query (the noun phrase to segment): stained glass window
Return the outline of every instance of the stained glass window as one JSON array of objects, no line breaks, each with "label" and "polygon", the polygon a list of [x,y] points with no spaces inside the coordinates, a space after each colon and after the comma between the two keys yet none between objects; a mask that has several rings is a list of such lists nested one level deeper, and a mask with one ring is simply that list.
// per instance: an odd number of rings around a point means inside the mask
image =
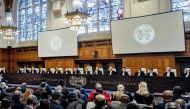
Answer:
[{"label": "stained glass window", "polygon": [[110,20],[118,20],[122,18],[123,18],[123,0],[81,0],[81,1],[83,5],[84,10],[89,14],[90,18],[87,25],[78,31],[78,33],[88,33],[92,32],[105,31],[110,29]]},{"label": "stained glass window", "polygon": [[46,31],[47,23],[47,0],[20,0],[19,9],[19,14],[18,18],[19,24],[19,30],[20,30],[19,34],[18,41],[24,41],[37,40],[38,36],[38,32],[41,31]]},{"label": "stained glass window", "polygon": [[171,0],[172,9],[173,11],[178,10],[183,10],[184,18],[185,21],[189,21],[190,19],[190,4],[188,0]]}]

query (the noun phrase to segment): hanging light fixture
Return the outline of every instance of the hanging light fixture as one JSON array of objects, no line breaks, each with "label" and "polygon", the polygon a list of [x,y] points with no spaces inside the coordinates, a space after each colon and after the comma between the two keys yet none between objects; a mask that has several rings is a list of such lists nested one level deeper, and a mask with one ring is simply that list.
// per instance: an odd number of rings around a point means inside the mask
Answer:
[{"label": "hanging light fixture", "polygon": [[80,0],[73,0],[72,3],[72,11],[69,12],[68,10],[67,13],[65,15],[65,22],[63,22],[70,25],[70,29],[75,30],[76,30],[76,31],[80,29],[80,27],[85,25],[87,22],[89,16],[87,12],[82,12],[82,4]]},{"label": "hanging light fixture", "polygon": [[7,12],[5,13],[6,15],[5,19],[0,26],[0,34],[3,38],[3,39],[7,40],[11,40],[15,39],[15,38],[18,34],[17,26],[15,25],[12,17],[12,13],[11,12]]}]

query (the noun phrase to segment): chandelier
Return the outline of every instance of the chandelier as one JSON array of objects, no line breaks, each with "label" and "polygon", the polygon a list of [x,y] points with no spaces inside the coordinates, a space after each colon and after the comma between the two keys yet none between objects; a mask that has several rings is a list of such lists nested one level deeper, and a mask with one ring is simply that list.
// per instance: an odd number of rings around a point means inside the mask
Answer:
[{"label": "chandelier", "polygon": [[81,0],[73,0],[72,3],[72,10],[75,10],[70,12],[68,10],[67,13],[65,15],[65,22],[63,22],[70,25],[70,29],[72,30],[76,30],[76,31],[80,29],[80,27],[84,26],[87,22],[89,16],[87,12],[85,12],[79,11],[82,9],[82,5],[80,1]]},{"label": "chandelier", "polygon": [[3,39],[7,40],[11,40],[15,39],[15,38],[18,34],[17,26],[15,25],[12,17],[12,13],[10,12],[6,12],[6,14],[5,12],[6,16],[5,20],[1,23],[0,28],[0,34],[3,38]]}]

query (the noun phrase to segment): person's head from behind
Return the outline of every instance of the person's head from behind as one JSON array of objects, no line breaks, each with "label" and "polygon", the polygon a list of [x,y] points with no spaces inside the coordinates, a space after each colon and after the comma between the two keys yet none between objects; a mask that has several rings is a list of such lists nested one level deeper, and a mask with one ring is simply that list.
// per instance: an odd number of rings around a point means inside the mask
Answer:
[{"label": "person's head from behind", "polygon": [[177,103],[173,102],[169,102],[165,105],[165,109],[181,109],[179,105]]},{"label": "person's head from behind", "polygon": [[186,109],[186,104],[187,104],[185,100],[182,99],[178,99],[174,102],[177,104],[182,108],[180,109]]},{"label": "person's head from behind", "polygon": [[34,107],[38,104],[38,100],[36,96],[34,95],[29,95],[27,100],[26,103],[28,105]]},{"label": "person's head from behind", "polygon": [[60,92],[53,92],[52,97],[52,101],[57,101],[55,102],[59,103],[61,102],[62,94]]},{"label": "person's head from behind", "polygon": [[122,94],[121,97],[120,101],[124,103],[129,103],[130,101],[130,97],[128,95],[124,94]]},{"label": "person's head from behind", "polygon": [[190,102],[188,105],[187,103],[186,109],[190,109]]},{"label": "person's head from behind", "polygon": [[165,90],[162,94],[165,101],[172,101],[173,93],[173,91],[169,90]]},{"label": "person's head from behind", "polygon": [[98,82],[95,86],[95,88],[98,94],[102,94],[103,93],[103,89],[101,84],[99,83]]},{"label": "person's head from behind", "polygon": [[173,89],[173,95],[176,96],[176,95],[179,96],[183,93],[183,91],[181,87],[179,86],[175,86]]},{"label": "person's head from behind", "polygon": [[104,96],[101,94],[97,95],[95,97],[94,104],[95,102],[95,107],[100,108],[106,105],[106,101],[105,96]]},{"label": "person's head from behind", "polygon": [[40,99],[49,99],[49,97],[48,93],[44,90],[40,92]]},{"label": "person's head from behind", "polygon": [[139,88],[137,92],[138,93],[141,95],[144,95],[148,93],[147,83],[142,81],[142,82],[139,83]]},{"label": "person's head from behind", "polygon": [[47,85],[46,82],[41,82],[40,86],[39,87],[40,90],[45,90]]},{"label": "person's head from behind", "polygon": [[150,106],[153,105],[154,96],[150,93],[148,93],[144,95],[144,100],[145,104]]},{"label": "person's head from behind", "polygon": [[4,97],[1,101],[1,108],[4,109],[10,109],[12,101],[10,100],[12,99],[8,97]]},{"label": "person's head from behind", "polygon": [[127,104],[127,108],[125,109],[139,109],[139,107],[136,103],[132,102]]},{"label": "person's head from behind", "polygon": [[23,82],[20,87],[21,87],[21,90],[25,91],[27,87],[27,83]]},{"label": "person's head from behind", "polygon": [[22,96],[22,92],[18,90],[15,90],[15,91],[12,96],[13,103],[14,102],[20,102],[22,99],[21,100]]},{"label": "person's head from behind", "polygon": [[55,92],[62,92],[62,88],[61,85],[59,85],[55,87]]},{"label": "person's head from behind", "polygon": [[40,109],[50,109],[50,101],[46,99],[42,99],[41,101],[40,99]]},{"label": "person's head from behind", "polygon": [[75,93],[77,96],[77,98],[80,98],[81,92],[80,90],[76,89],[72,92]]},{"label": "person's head from behind", "polygon": [[59,86],[60,84],[63,88],[66,84],[67,83],[63,80],[60,80],[58,84]]}]

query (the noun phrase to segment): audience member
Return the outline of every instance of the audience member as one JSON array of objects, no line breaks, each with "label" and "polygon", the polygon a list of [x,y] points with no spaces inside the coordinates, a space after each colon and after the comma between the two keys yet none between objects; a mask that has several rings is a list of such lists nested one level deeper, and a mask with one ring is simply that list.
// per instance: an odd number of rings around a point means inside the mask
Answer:
[{"label": "audience member", "polygon": [[50,107],[52,109],[65,109],[59,104],[61,103],[62,95],[60,92],[54,92],[52,95],[52,99]]},{"label": "audience member", "polygon": [[138,68],[137,71],[134,76],[146,76],[144,71],[141,70],[141,68]]},{"label": "audience member", "polygon": [[38,100],[36,96],[34,95],[29,95],[26,103],[27,103],[26,107],[23,109],[36,109],[36,105],[38,104]]},{"label": "audience member", "polygon": [[127,104],[127,108],[125,109],[139,109],[139,107],[136,103],[132,102]]},{"label": "audience member", "polygon": [[8,97],[6,97],[2,99],[0,109],[11,109],[11,104],[12,102],[10,98]]},{"label": "audience member", "polygon": [[186,104],[187,104],[185,100],[182,99],[178,99],[174,102],[177,104],[182,108],[180,109],[186,109]]},{"label": "audience member", "polygon": [[152,77],[157,77],[158,76],[156,72],[153,71],[153,68],[149,68],[149,72],[148,72],[147,76]]},{"label": "audience member", "polygon": [[111,106],[107,105],[105,96],[101,94],[97,94],[99,95],[95,96],[95,101],[94,99],[95,107],[92,109],[113,109]]},{"label": "audience member", "polygon": [[173,102],[168,102],[165,107],[165,109],[181,109],[179,105],[177,103]]},{"label": "audience member", "polygon": [[23,97],[22,101],[25,102],[26,102],[29,96],[34,94],[32,93],[34,92],[33,89],[29,88],[27,88],[23,95]]},{"label": "audience member", "polygon": [[84,109],[87,107],[83,108],[83,107],[81,102],[79,100],[78,102],[77,95],[74,93],[70,93],[68,97],[68,105],[66,109]]},{"label": "audience member", "polygon": [[50,108],[50,104],[51,104],[49,100],[45,99],[41,99],[39,102],[41,103],[35,108],[38,109],[52,109]]},{"label": "audience member", "polygon": [[143,104],[144,102],[144,96],[150,92],[148,92],[147,83],[145,82],[140,82],[139,84],[139,88],[134,95],[134,101],[135,99],[137,103]]},{"label": "audience member", "polygon": [[152,94],[148,93],[147,94],[146,93],[144,97],[144,101],[145,107],[144,105],[143,109],[153,109],[153,104],[154,96]]},{"label": "audience member", "polygon": [[164,77],[175,77],[175,76],[174,72],[172,72],[170,67],[166,67],[166,73],[164,73]]},{"label": "audience member", "polygon": [[12,103],[13,101],[11,109],[24,109],[26,105],[23,101],[22,103],[22,92],[18,90],[15,90],[15,91],[12,96],[11,99],[12,97]]},{"label": "audience member", "polygon": [[121,97],[120,101],[111,101],[111,105],[113,108],[114,109],[126,109],[127,105],[130,101],[130,97],[128,95],[124,94],[122,94]]},{"label": "audience member", "polygon": [[183,76],[186,77],[190,77],[190,68],[186,68]]},{"label": "audience member", "polygon": [[184,99],[185,101],[189,101],[187,100],[183,97],[182,98],[183,90],[180,86],[175,86],[173,89],[173,96],[172,100],[174,101],[178,99]]},{"label": "audience member", "polygon": [[23,82],[20,87],[22,89],[20,90],[22,93],[26,93],[25,92],[27,88],[27,83]]},{"label": "audience member", "polygon": [[95,90],[92,90],[88,97],[88,101],[94,101],[95,96],[99,94],[101,94],[105,97],[107,105],[108,104],[112,103],[111,102],[109,95],[106,91],[104,91],[101,84],[99,83],[98,82],[95,86]]}]

